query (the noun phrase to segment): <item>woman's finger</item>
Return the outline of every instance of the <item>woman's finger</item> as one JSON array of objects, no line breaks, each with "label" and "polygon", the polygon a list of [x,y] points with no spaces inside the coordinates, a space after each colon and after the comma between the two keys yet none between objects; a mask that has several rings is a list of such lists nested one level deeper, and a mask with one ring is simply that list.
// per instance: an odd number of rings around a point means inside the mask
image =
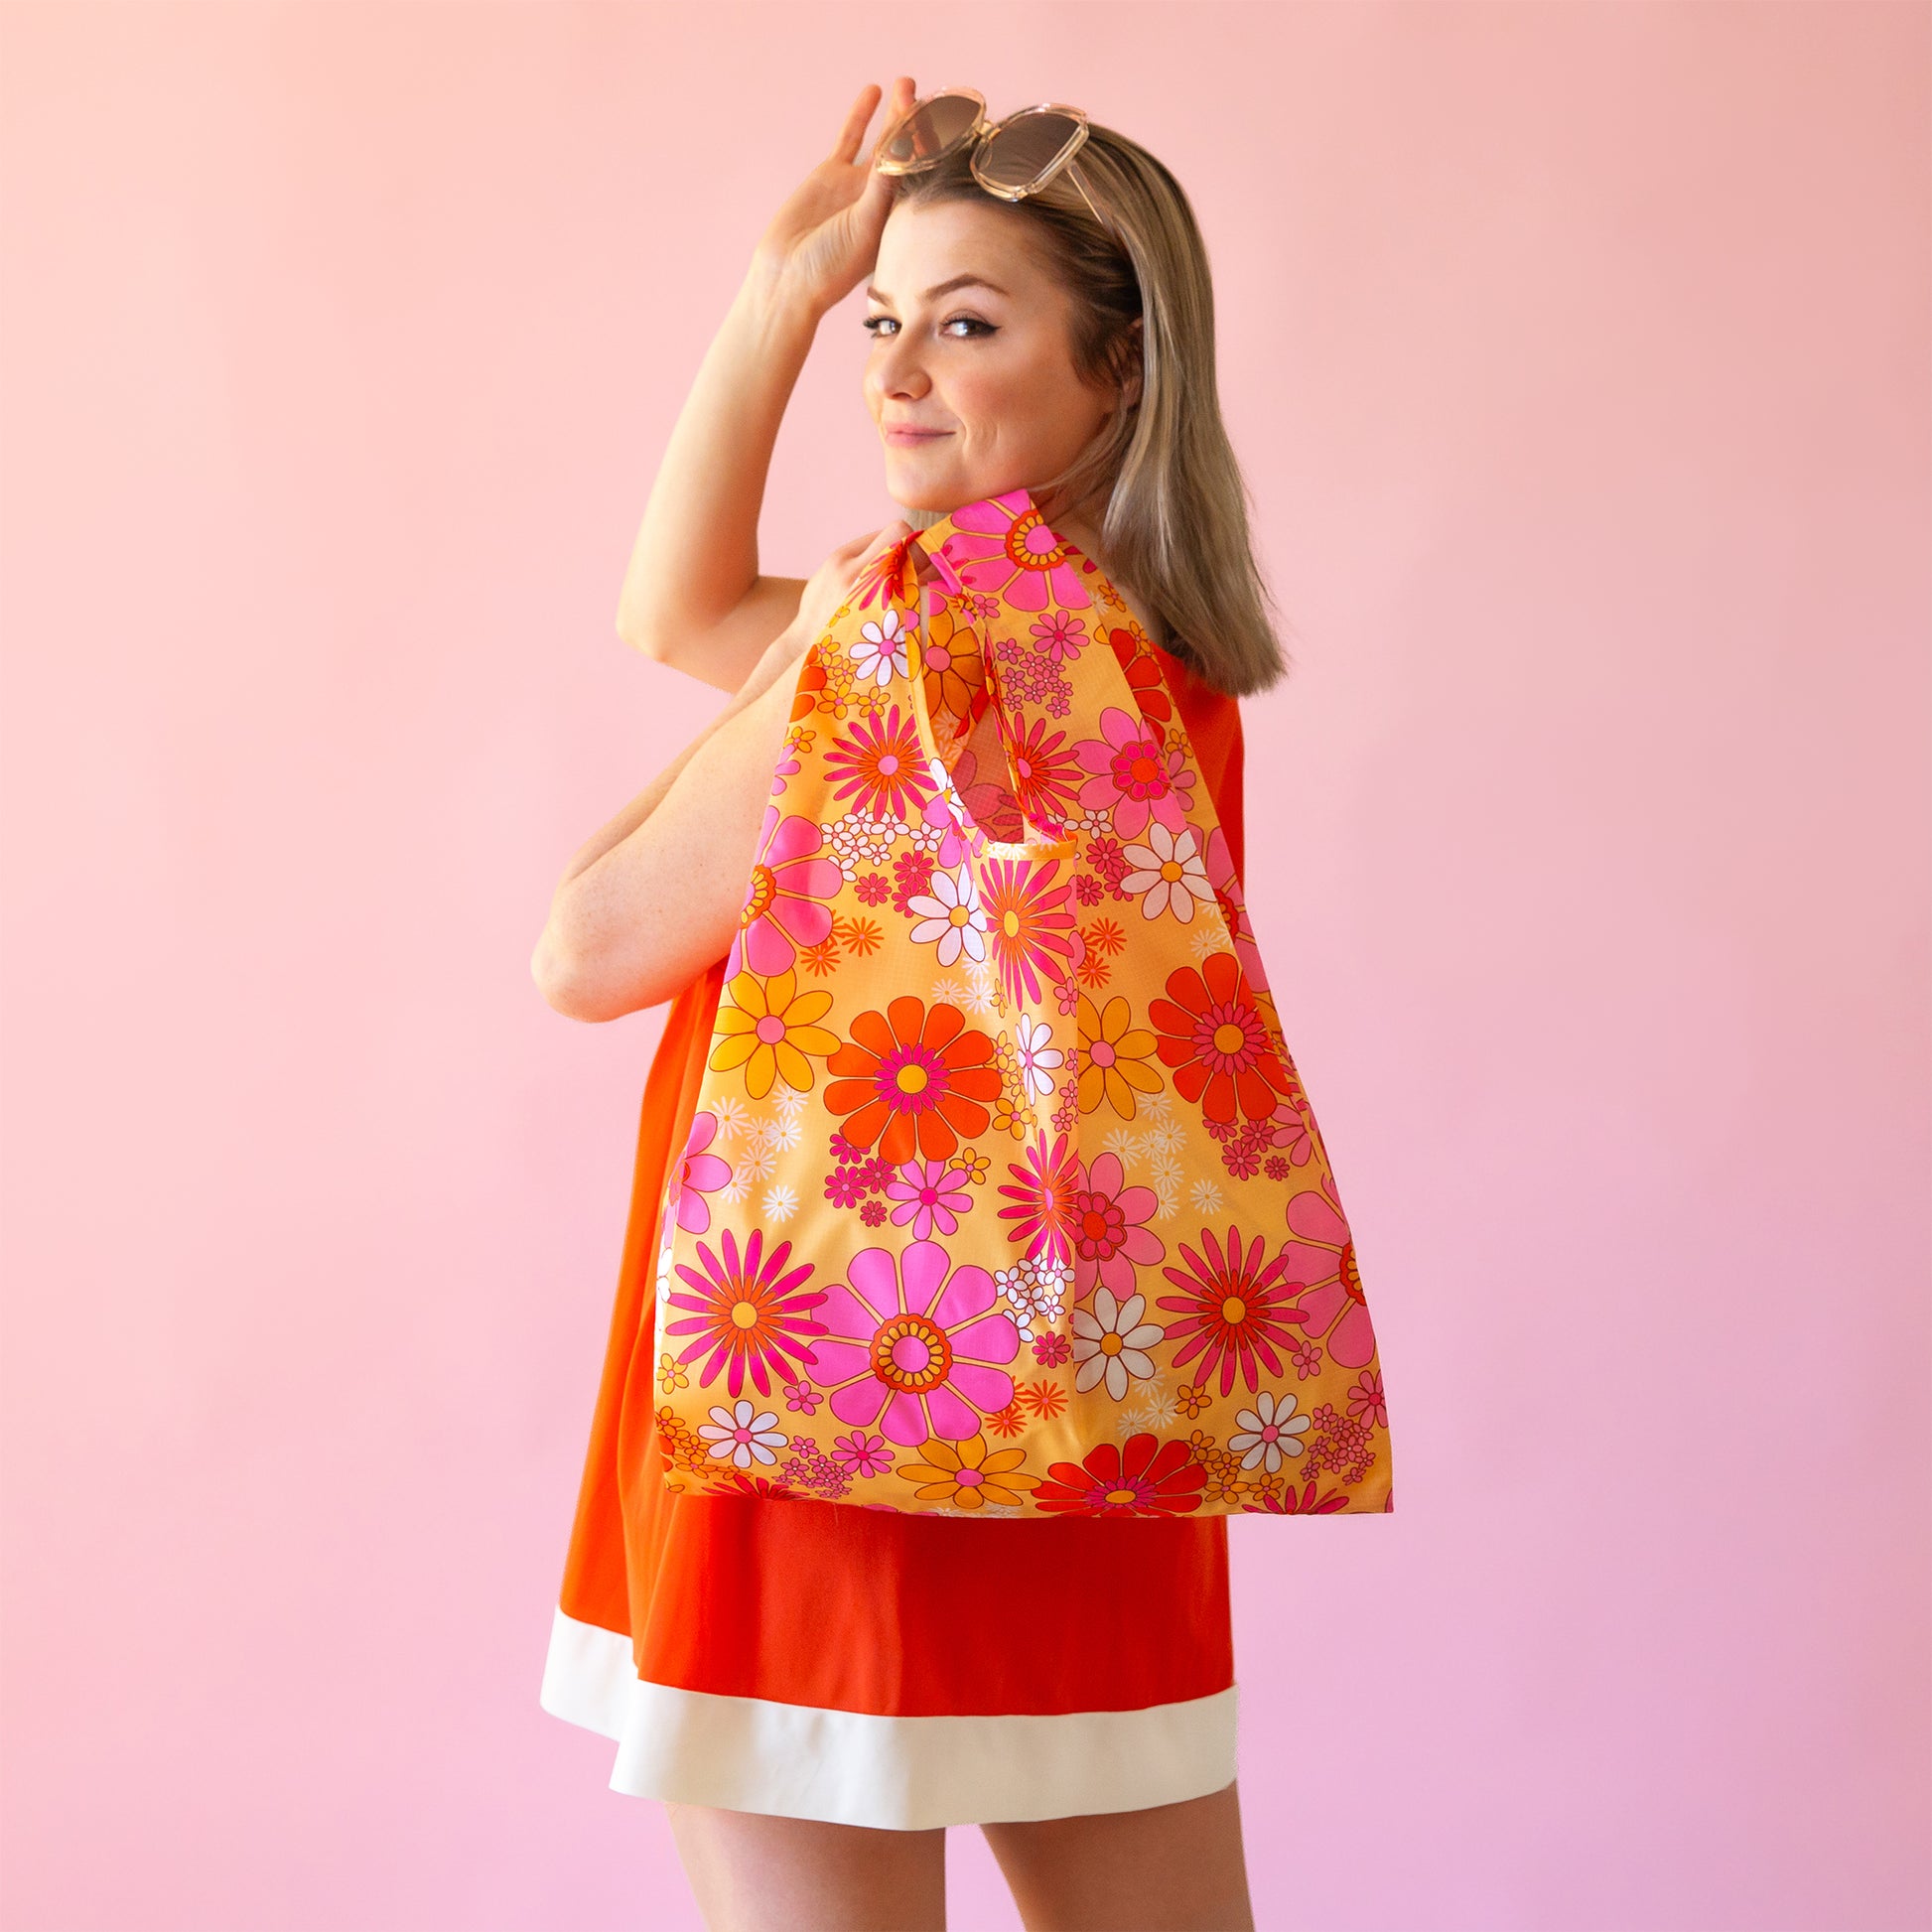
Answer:
[{"label": "woman's finger", "polygon": [[856,162],[869,122],[882,97],[882,89],[875,83],[869,83],[859,94],[832,151],[833,158],[848,164]]},{"label": "woman's finger", "polygon": [[908,76],[898,76],[894,82],[887,111],[881,126],[880,134],[871,151],[868,163],[876,163],[880,148],[898,123],[910,109],[916,97],[913,79]]}]

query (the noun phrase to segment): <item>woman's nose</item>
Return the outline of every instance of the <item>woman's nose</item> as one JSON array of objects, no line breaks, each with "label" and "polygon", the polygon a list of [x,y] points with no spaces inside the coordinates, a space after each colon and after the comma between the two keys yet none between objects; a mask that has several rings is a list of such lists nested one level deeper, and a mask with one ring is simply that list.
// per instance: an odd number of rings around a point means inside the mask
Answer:
[{"label": "woman's nose", "polygon": [[898,337],[888,339],[878,373],[883,393],[895,399],[917,400],[929,391],[931,384],[915,345]]}]

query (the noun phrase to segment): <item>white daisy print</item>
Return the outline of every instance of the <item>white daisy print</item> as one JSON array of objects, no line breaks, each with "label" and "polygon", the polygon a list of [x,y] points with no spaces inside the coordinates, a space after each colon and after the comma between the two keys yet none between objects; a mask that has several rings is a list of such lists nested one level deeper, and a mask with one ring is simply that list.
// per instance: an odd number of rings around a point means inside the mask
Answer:
[{"label": "white daisy print", "polygon": [[780,1182],[767,1189],[763,1197],[764,1210],[768,1217],[775,1221],[782,1222],[790,1218],[797,1210],[797,1191],[791,1186]]},{"label": "white daisy print", "polygon": [[1138,1293],[1121,1304],[1105,1286],[1095,1290],[1092,1310],[1075,1309],[1072,1318],[1076,1392],[1086,1392],[1104,1380],[1108,1395],[1117,1402],[1125,1399],[1131,1381],[1153,1376],[1156,1364],[1146,1350],[1165,1335],[1162,1324],[1142,1322],[1147,1301]]},{"label": "white daisy print", "polygon": [[851,656],[858,669],[860,680],[871,679],[881,686],[888,684],[895,674],[903,679],[908,673],[907,634],[897,611],[888,609],[879,621],[865,622],[861,628],[861,636],[851,647]]},{"label": "white daisy print", "polygon": [[744,1131],[749,1117],[745,1102],[727,1094],[718,1096],[711,1103],[711,1109],[717,1121],[716,1139],[721,1142],[731,1140]]},{"label": "white daisy print", "polygon": [[1136,1411],[1143,1419],[1146,1427],[1158,1431],[1166,1428],[1176,1420],[1180,1409],[1177,1398],[1162,1379],[1157,1377],[1139,1392]]},{"label": "white daisy print", "polygon": [[715,1404],[710,1411],[711,1421],[699,1427],[698,1434],[709,1446],[710,1456],[729,1459],[739,1468],[749,1467],[754,1459],[768,1464],[776,1461],[775,1449],[786,1446],[787,1437],[775,1429],[777,1418],[774,1412],[758,1412],[751,1399],[742,1399],[730,1408]]},{"label": "white daisy print", "polygon": [[919,919],[908,935],[916,944],[936,943],[936,959],[941,966],[953,966],[963,953],[976,962],[985,960],[988,919],[968,866],[962,865],[954,875],[936,870],[932,876],[930,894],[907,897],[906,906]]},{"label": "white daisy print", "polygon": [[1211,906],[1215,899],[1192,827],[1185,827],[1176,835],[1158,819],[1149,821],[1143,841],[1126,844],[1123,855],[1134,869],[1120,880],[1123,891],[1142,895],[1142,914],[1147,919],[1168,912],[1183,923],[1191,921],[1196,905]]},{"label": "white daisy print", "polygon": [[1216,1213],[1221,1208],[1223,1199],[1221,1187],[1211,1179],[1203,1177],[1195,1180],[1190,1190],[1190,1199],[1195,1211],[1204,1214]]},{"label": "white daisy print", "polygon": [[995,1012],[1001,1003],[996,976],[992,968],[983,962],[975,962],[968,970],[968,989],[965,999],[967,1010],[976,1015],[985,1015]]},{"label": "white daisy print", "polygon": [[1298,1456],[1305,1452],[1305,1446],[1298,1438],[1311,1428],[1311,1418],[1296,1414],[1299,1399],[1291,1393],[1278,1396],[1265,1391],[1257,1396],[1253,1407],[1236,1412],[1237,1432],[1228,1438],[1228,1449],[1242,1455],[1242,1468],[1261,1466],[1271,1475],[1280,1468],[1284,1454]]},{"label": "white daisy print", "polygon": [[1034,1094],[1042,1096],[1053,1092],[1055,1087],[1054,1073],[1064,1065],[1065,1051],[1052,1045],[1050,1029],[1046,1024],[1023,1013],[1017,1024],[1017,1047],[1024,1077],[1029,1088]]},{"label": "white daisy print", "polygon": [[1164,1218],[1171,1216],[1178,1210],[1180,1202],[1181,1170],[1175,1161],[1164,1157],[1153,1162],[1147,1172],[1146,1183],[1154,1188],[1159,1199],[1158,1214]]}]

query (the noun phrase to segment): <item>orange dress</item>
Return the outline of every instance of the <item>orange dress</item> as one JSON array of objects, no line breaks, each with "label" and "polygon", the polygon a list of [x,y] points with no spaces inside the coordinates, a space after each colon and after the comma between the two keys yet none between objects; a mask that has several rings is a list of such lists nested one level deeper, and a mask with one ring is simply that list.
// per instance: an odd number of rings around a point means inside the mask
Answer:
[{"label": "orange dress", "polygon": [[[670,1161],[687,1142],[723,980],[722,957],[674,999],[647,1078],[616,1309],[539,1700],[546,1711],[619,1741],[613,1789],[665,1800],[900,1830],[1138,1809],[1221,1790],[1236,1776],[1236,1713],[1225,1517],[1133,1519],[1075,1516],[1019,1523],[889,1512],[811,1500],[668,1492],[657,1449],[653,1276],[660,1202]],[[1168,651],[1157,651],[1239,873],[1245,873],[1239,706]]]}]

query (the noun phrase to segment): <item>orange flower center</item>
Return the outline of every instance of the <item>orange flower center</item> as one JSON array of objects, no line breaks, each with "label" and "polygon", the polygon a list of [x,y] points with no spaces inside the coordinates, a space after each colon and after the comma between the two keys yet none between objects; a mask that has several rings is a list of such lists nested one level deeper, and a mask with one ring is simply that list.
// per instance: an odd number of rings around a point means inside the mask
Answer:
[{"label": "orange flower center", "polygon": [[740,916],[740,926],[748,926],[766,912],[776,896],[775,875],[770,867],[759,863],[753,867],[750,895]]},{"label": "orange flower center", "polygon": [[891,1319],[876,1332],[871,1349],[871,1368],[878,1378],[897,1390],[923,1394],[945,1380],[952,1364],[952,1351],[944,1331],[926,1316],[907,1312]]}]

